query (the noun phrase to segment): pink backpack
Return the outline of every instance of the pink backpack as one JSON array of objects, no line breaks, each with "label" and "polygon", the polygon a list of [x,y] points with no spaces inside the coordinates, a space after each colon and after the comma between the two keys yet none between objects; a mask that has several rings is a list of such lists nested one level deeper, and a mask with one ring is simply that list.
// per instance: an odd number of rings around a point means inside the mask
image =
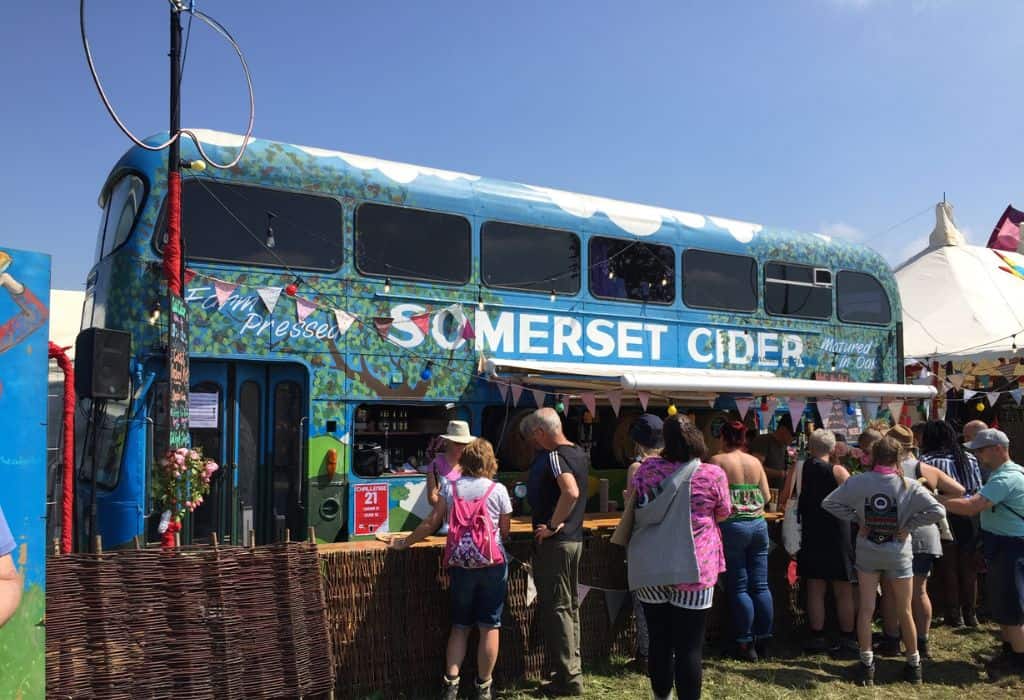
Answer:
[{"label": "pink backpack", "polygon": [[483,496],[476,500],[465,500],[460,497],[454,481],[451,485],[452,493],[452,503],[449,516],[449,530],[447,536],[445,559],[445,566],[472,569],[488,567],[504,563],[504,554],[496,538],[494,525],[486,507],[487,501],[497,484],[493,482]]}]

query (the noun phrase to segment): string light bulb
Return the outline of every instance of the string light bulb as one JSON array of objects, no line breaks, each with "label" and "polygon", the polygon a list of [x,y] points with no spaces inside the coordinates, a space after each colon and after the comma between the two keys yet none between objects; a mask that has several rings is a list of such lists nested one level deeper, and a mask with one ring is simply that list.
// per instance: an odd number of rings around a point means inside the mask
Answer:
[{"label": "string light bulb", "polygon": [[290,297],[294,297],[298,290],[299,285],[299,281],[296,280],[286,286],[284,290],[286,295]]},{"label": "string light bulb", "polygon": [[614,280],[615,276],[615,274],[613,270],[609,269],[608,274],[608,279],[610,280]]},{"label": "string light bulb", "polygon": [[268,249],[273,249],[276,245],[272,223],[276,215],[272,212],[268,211],[267,213],[266,239],[265,244]]},{"label": "string light bulb", "polygon": [[420,375],[423,381],[430,381],[432,378],[432,362],[428,362],[422,371]]},{"label": "string light bulb", "polygon": [[661,281],[661,285],[662,287],[666,287],[668,285],[668,281],[667,277],[663,277]]},{"label": "string light bulb", "polygon": [[831,371],[834,372],[837,370],[837,354],[833,353],[831,365]]},{"label": "string light bulb", "polygon": [[565,413],[565,406],[564,401],[558,400],[554,407],[557,413]]},{"label": "string light bulb", "polygon": [[1016,354],[1018,350],[1018,348],[1016,342],[1016,333],[1012,338],[1011,344],[1011,348],[1012,352]]},{"label": "string light bulb", "polygon": [[478,291],[477,306],[478,310],[483,311],[485,308],[485,306],[481,291]]},{"label": "string light bulb", "polygon": [[980,413],[984,411],[985,407],[984,403],[979,401],[975,406],[976,410]]},{"label": "string light bulb", "polygon": [[148,321],[151,326],[156,325],[161,317],[162,311],[162,306],[160,300],[156,299],[151,307]]},{"label": "string light bulb", "polygon": [[674,403],[670,403],[667,409],[667,415],[671,417],[678,414],[678,409]]},{"label": "string light bulb", "polygon": [[383,292],[388,295],[391,291],[391,282],[390,277],[386,277],[384,283]]},{"label": "string light bulb", "polygon": [[550,297],[549,297],[551,302],[555,302],[556,300],[557,295],[555,290],[553,288],[550,293]]}]

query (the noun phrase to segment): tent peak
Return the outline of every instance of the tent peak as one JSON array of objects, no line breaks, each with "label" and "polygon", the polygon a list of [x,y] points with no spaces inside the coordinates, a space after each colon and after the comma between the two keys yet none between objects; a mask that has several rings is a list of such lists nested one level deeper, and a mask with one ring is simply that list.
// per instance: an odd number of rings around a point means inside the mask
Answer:
[{"label": "tent peak", "polygon": [[966,239],[956,226],[953,220],[953,205],[945,200],[935,205],[936,224],[929,238],[929,248],[960,245],[966,243]]}]

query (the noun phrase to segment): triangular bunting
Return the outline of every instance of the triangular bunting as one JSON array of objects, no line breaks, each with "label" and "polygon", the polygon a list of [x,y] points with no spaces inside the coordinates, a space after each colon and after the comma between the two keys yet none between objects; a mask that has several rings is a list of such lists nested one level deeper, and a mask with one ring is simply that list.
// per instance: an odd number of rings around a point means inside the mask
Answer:
[{"label": "triangular bunting", "polygon": [[339,332],[339,336],[344,335],[351,326],[355,320],[354,316],[343,310],[337,309],[333,310]]},{"label": "triangular bunting", "polygon": [[460,324],[467,319],[461,304],[455,303],[445,307],[445,311],[451,314],[456,323],[462,325]]},{"label": "triangular bunting", "polygon": [[378,333],[382,338],[386,338],[394,322],[394,319],[390,317],[377,317],[373,319],[373,323]]},{"label": "triangular bunting", "polygon": [[979,393],[972,390],[965,389],[963,392],[963,399],[965,402],[970,400]]},{"label": "triangular bunting", "polygon": [[608,399],[615,415],[618,416],[620,411],[622,396],[622,391],[620,390],[610,391],[608,395]]},{"label": "triangular bunting", "polygon": [[734,399],[738,413],[742,422],[745,418],[748,412],[753,399],[748,397],[740,397]]},{"label": "triangular bunting", "polygon": [[410,319],[415,326],[425,335],[429,334],[430,318],[430,313],[422,313],[411,317]]},{"label": "triangular bunting", "polygon": [[184,275],[184,279],[185,285],[189,283],[196,277],[196,273],[193,269],[186,268]]},{"label": "triangular bunting", "polygon": [[1018,388],[1010,391],[1010,394],[1015,403],[1020,404],[1024,395],[1024,390]]},{"label": "triangular bunting", "polygon": [[474,340],[476,336],[474,329],[468,317],[464,321],[462,328],[461,335],[462,338],[468,341]]},{"label": "triangular bunting", "polygon": [[610,626],[614,625],[623,606],[629,594],[628,591],[612,590],[604,590],[606,607],[609,617],[609,622]]},{"label": "triangular bunting", "polygon": [[990,407],[994,408],[998,402],[999,398],[1001,392],[995,391],[997,392],[987,392],[986,395]]},{"label": "triangular bunting", "polygon": [[650,393],[645,391],[638,391],[637,393],[638,399],[641,405],[642,410],[646,413],[650,395]]},{"label": "triangular bunting", "polygon": [[948,375],[948,378],[953,387],[959,390],[962,386],[964,381],[965,375],[960,373],[957,373]]},{"label": "triangular bunting", "polygon": [[800,423],[806,404],[806,399],[796,399],[790,398],[788,401],[788,409],[792,424],[792,429],[795,433],[798,431]]},{"label": "triangular bunting", "polygon": [[879,406],[879,402],[874,400],[866,400],[861,402],[862,413],[865,423],[875,419],[877,417],[877,413]]},{"label": "triangular bunting", "polygon": [[222,306],[230,297],[237,287],[238,285],[229,283],[219,280],[214,280],[215,295],[218,303],[218,308]]},{"label": "triangular bunting", "polygon": [[581,584],[577,584],[577,589],[578,603],[581,607],[584,601],[591,589],[591,587],[586,585]]},{"label": "triangular bunting", "polygon": [[528,570],[526,577],[526,606],[529,607],[534,603],[537,597],[537,591],[533,576]]},{"label": "triangular bunting", "polygon": [[512,402],[513,406],[518,405],[521,395],[523,391],[523,386],[516,384],[511,384],[510,387],[512,398]]},{"label": "triangular bunting", "polygon": [[509,384],[507,382],[500,380],[496,380],[497,389],[503,402],[505,402],[507,398],[509,388]]},{"label": "triangular bunting", "polygon": [[282,288],[278,287],[264,287],[257,289],[257,293],[267,310],[269,314],[273,314],[275,308],[282,292]]},{"label": "triangular bunting", "polygon": [[297,317],[300,323],[304,321],[317,307],[315,303],[299,297],[295,297],[296,309]]},{"label": "triangular bunting", "polygon": [[889,411],[892,419],[895,424],[899,424],[901,417],[904,404],[904,400],[895,400],[886,403],[886,407]]},{"label": "triangular bunting", "polygon": [[531,392],[537,407],[540,408],[544,406],[546,396],[544,391],[536,389],[532,389]]},{"label": "triangular bunting", "polygon": [[589,391],[587,392],[581,392],[580,398],[591,415],[592,416],[596,416],[596,397],[594,393]]}]

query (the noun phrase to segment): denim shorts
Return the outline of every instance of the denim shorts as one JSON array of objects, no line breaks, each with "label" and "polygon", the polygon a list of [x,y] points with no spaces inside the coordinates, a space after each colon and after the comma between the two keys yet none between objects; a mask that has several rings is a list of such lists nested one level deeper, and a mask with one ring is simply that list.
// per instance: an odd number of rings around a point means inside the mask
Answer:
[{"label": "denim shorts", "polygon": [[914,553],[912,561],[912,569],[914,577],[929,577],[933,571],[935,563],[939,557],[935,555],[926,553]]},{"label": "denim shorts", "polygon": [[1004,537],[985,533],[986,555],[989,567],[986,577],[991,620],[999,625],[1014,626],[1024,624],[1024,538]]},{"label": "denim shorts", "polygon": [[476,626],[482,628],[500,628],[507,589],[507,578],[508,568],[506,562],[498,565],[476,569],[468,569],[454,566],[449,569],[452,623],[455,628],[470,628]]}]

